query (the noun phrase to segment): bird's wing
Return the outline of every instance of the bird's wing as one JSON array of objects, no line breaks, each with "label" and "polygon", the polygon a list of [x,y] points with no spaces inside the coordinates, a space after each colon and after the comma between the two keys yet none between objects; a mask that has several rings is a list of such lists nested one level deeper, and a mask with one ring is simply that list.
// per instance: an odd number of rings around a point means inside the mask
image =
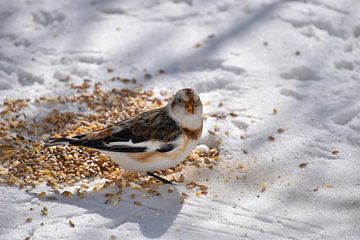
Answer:
[{"label": "bird's wing", "polygon": [[170,151],[177,146],[177,141],[176,141],[181,134],[181,130],[175,121],[166,113],[164,108],[146,112],[136,117],[134,117],[101,130],[87,134],[81,135],[74,137],[71,143],[73,145],[89,147],[105,151],[122,152],[147,152],[151,151],[166,152]]}]

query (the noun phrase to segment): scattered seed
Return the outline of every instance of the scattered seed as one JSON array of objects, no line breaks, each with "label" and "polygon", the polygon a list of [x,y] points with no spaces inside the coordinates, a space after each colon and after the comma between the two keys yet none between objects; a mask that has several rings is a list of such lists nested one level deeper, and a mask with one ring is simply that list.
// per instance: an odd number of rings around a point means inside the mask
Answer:
[{"label": "scattered seed", "polygon": [[260,192],[265,192],[267,188],[267,183],[263,182],[261,185],[260,190]]},{"label": "scattered seed", "polygon": [[212,135],[216,135],[216,133],[214,131],[210,130],[207,131]]},{"label": "scattered seed", "polygon": [[198,184],[200,190],[203,191],[205,191],[209,188],[207,186],[200,184]]},{"label": "scattered seed", "polygon": [[40,198],[44,198],[46,194],[46,192],[42,192],[38,194],[39,199]]},{"label": "scattered seed", "polygon": [[281,134],[285,132],[285,129],[281,128],[279,128],[278,130],[277,128],[277,133]]},{"label": "scattered seed", "polygon": [[179,183],[183,183],[184,181],[184,176],[185,175],[181,174],[178,181]]},{"label": "scattered seed", "polygon": [[339,151],[337,150],[335,150],[331,152],[333,153],[331,154],[335,155],[339,154]]},{"label": "scattered seed", "polygon": [[189,195],[187,193],[183,192],[180,194],[185,198],[189,197]]},{"label": "scattered seed", "polygon": [[306,162],[301,163],[299,164],[299,168],[304,168],[310,163]]},{"label": "scattered seed", "polygon": [[330,183],[323,183],[323,185],[321,185],[325,188],[333,188],[334,186]]},{"label": "scattered seed", "polygon": [[86,194],[86,191],[78,191],[78,197],[81,198],[85,198]]},{"label": "scattered seed", "polygon": [[272,136],[268,136],[268,140],[271,141],[275,141],[275,137]]},{"label": "scattered seed", "polygon": [[188,189],[191,189],[196,187],[198,185],[193,181],[192,181],[186,185]]},{"label": "scattered seed", "polygon": [[75,223],[71,220],[69,220],[69,223],[70,227],[75,228]]},{"label": "scattered seed", "polygon": [[203,45],[200,43],[196,43],[194,46],[194,48],[201,48]]},{"label": "scattered seed", "polygon": [[72,197],[73,196],[72,192],[68,191],[63,191],[61,194],[62,196],[67,197]]},{"label": "scattered seed", "polygon": [[47,216],[48,215],[48,211],[47,207],[43,207],[43,210],[42,208],[41,213],[43,216]]}]

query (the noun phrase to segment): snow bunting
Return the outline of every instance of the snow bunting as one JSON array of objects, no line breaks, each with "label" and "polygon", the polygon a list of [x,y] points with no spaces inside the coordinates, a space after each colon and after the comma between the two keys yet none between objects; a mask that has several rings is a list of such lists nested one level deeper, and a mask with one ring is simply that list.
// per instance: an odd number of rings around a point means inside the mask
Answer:
[{"label": "snow bunting", "polygon": [[175,166],[185,160],[185,159],[197,144],[201,136],[203,124],[202,113],[202,103],[198,94],[193,89],[187,88],[178,91],[169,103],[164,107],[148,111],[136,116],[107,127],[97,131],[68,138],[56,138],[50,139],[45,142],[47,147],[58,145],[70,145],[87,147],[96,149],[109,156],[122,167],[131,171],[148,172],[164,169]]}]

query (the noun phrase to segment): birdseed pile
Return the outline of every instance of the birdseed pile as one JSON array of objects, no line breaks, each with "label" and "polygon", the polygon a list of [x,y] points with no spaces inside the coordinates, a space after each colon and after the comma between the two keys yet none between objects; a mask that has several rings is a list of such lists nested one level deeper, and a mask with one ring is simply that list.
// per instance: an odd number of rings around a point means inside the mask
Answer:
[{"label": "birdseed pile", "polygon": [[[0,111],[0,183],[20,187],[35,187],[44,182],[53,189],[66,185],[73,185],[81,180],[95,177],[106,178],[106,186],[113,184],[120,186],[129,186],[133,181],[141,186],[156,183],[155,179],[141,176],[137,173],[124,170],[109,158],[95,150],[70,146],[60,146],[45,148],[42,141],[50,137],[68,137],[100,129],[108,125],[157,107],[164,105],[168,96],[164,96],[165,101],[155,97],[152,91],[122,89],[118,90],[104,91],[99,83],[93,84],[87,79],[80,85],[71,85],[70,87],[76,94],[69,96],[61,96],[49,98],[44,97],[34,100],[27,99],[5,100]],[[218,149],[211,149],[207,152],[201,152],[195,149],[183,164],[157,173],[173,181],[184,182],[184,176],[179,172],[187,165],[212,168],[213,163],[218,161]],[[26,110],[34,106],[48,110],[43,116],[28,117]],[[206,187],[200,187],[206,195]],[[79,110],[62,110],[71,108]],[[191,187],[197,184],[191,183]]]}]

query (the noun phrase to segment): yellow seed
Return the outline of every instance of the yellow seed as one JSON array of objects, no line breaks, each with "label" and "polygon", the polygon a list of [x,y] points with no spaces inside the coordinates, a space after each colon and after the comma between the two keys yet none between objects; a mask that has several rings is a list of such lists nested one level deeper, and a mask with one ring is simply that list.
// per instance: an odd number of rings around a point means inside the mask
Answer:
[{"label": "yellow seed", "polygon": [[267,183],[263,182],[261,185],[260,190],[260,192],[265,192],[267,188]]},{"label": "yellow seed", "polygon": [[42,192],[38,194],[39,199],[40,198],[44,198],[46,194],[46,192]]},{"label": "yellow seed", "polygon": [[16,161],[11,165],[14,167],[16,167],[21,164],[20,161]]},{"label": "yellow seed", "polygon": [[72,197],[73,196],[72,192],[68,191],[63,191],[61,194],[62,196],[67,197]]},{"label": "yellow seed", "polygon": [[43,210],[42,208],[41,213],[43,216],[47,216],[48,215],[48,211],[47,207],[43,207]]}]

